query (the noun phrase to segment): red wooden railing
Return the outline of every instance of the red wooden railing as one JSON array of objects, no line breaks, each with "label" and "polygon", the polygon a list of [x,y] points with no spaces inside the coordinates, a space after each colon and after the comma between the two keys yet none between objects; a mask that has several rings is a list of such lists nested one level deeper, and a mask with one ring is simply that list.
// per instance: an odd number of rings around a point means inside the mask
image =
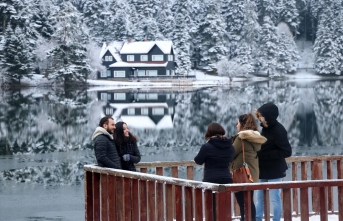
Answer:
[{"label": "red wooden railing", "polygon": [[[320,220],[327,221],[329,213],[338,215],[338,220],[343,220],[343,198],[338,196],[343,196],[342,162],[343,156],[322,156],[318,157],[292,157],[286,160],[290,163],[292,174],[292,180],[275,183],[233,184],[229,185],[221,185],[194,181],[194,172],[202,169],[191,161],[183,162],[163,162],[141,163],[137,165],[141,172],[134,172],[98,167],[94,165],[88,165],[84,166],[85,174],[85,220],[90,221],[100,220],[105,221],[123,220],[142,221],[148,220],[153,221],[171,220],[200,221],[212,221],[216,215],[218,221],[225,220],[234,220],[239,218],[239,211],[233,195],[233,191],[264,190],[265,198],[269,196],[269,189],[281,188],[283,200],[283,220],[292,220],[293,215],[307,221],[312,214],[320,214]],[[251,220],[250,201],[250,192],[245,192],[246,209],[245,214],[247,221]],[[265,200],[265,220],[270,221],[270,205],[269,200]],[[178,178],[180,172],[186,172],[186,179]],[[163,176],[165,170],[170,170],[170,176]],[[217,206],[213,210],[214,202]]]}]

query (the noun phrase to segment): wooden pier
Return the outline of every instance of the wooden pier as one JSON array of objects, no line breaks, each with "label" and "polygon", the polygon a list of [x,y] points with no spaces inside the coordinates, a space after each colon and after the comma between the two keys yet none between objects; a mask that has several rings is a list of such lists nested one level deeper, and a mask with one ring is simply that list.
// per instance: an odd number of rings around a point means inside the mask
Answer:
[{"label": "wooden pier", "polygon": [[[269,196],[269,189],[282,189],[283,206],[283,220],[292,220],[292,217],[300,217],[301,221],[308,221],[311,215],[320,215],[320,221],[328,221],[328,215],[333,214],[338,215],[338,220],[343,220],[343,170],[342,166],[343,156],[320,156],[316,157],[292,157],[287,159],[292,175],[292,180],[273,183],[233,184],[223,185],[194,181],[194,172],[202,169],[192,161],[182,162],[161,162],[141,163],[136,166],[141,172],[133,172],[99,167],[95,165],[84,165],[85,175],[85,221],[174,221],[204,221],[213,221],[215,213],[216,221],[223,221],[240,220],[239,208],[234,198],[234,191],[264,190],[265,198]],[[250,192],[245,192],[246,216],[246,221],[252,220],[250,208]],[[271,221],[269,200],[265,200],[265,221]],[[181,172],[186,174],[186,179],[178,178]],[[214,200],[217,206],[213,209]]]}]

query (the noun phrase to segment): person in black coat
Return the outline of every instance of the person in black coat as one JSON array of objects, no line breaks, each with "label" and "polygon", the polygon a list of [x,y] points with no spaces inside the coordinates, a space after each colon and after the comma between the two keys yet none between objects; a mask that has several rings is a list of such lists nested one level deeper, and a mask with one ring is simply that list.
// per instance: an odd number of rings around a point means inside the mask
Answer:
[{"label": "person in black coat", "polygon": [[119,155],[121,158],[122,164],[122,168],[125,170],[136,171],[135,165],[133,164],[139,163],[141,159],[141,155],[139,150],[137,146],[137,138],[131,134],[127,125],[125,122],[116,122],[116,127],[115,140]]},{"label": "person in black coat", "polygon": [[[199,153],[195,156],[194,160],[196,164],[201,165],[205,164],[204,169],[204,174],[203,181],[208,182],[220,184],[228,184],[232,183],[232,177],[229,168],[229,164],[233,159],[235,155],[235,151],[231,139],[226,137],[224,128],[220,124],[216,123],[212,123],[208,125],[208,127],[205,136],[206,143],[201,147]],[[215,196],[213,193],[213,212],[214,220],[216,220],[215,213],[216,209],[215,200]]]},{"label": "person in black coat", "polygon": [[[261,147],[261,151],[256,152],[259,160],[260,182],[280,182],[286,176],[287,164],[285,158],[292,156],[292,150],[287,136],[287,132],[283,125],[276,120],[279,115],[278,107],[274,103],[270,102],[263,105],[255,111],[255,114],[261,123],[262,129],[261,135],[268,139]],[[272,189],[270,192],[270,196],[273,207],[273,221],[280,221],[282,213],[281,190],[279,189]],[[256,193],[256,221],[261,221],[263,217],[264,205],[263,191],[259,189]]]},{"label": "person in black coat", "polygon": [[109,117],[103,117],[100,121],[98,126],[92,136],[92,140],[94,144],[94,149],[96,158],[98,165],[99,166],[103,167],[107,167],[117,169],[121,169],[122,167],[119,155],[118,154],[115,143],[113,139],[113,135],[116,127],[115,126],[113,118]]}]

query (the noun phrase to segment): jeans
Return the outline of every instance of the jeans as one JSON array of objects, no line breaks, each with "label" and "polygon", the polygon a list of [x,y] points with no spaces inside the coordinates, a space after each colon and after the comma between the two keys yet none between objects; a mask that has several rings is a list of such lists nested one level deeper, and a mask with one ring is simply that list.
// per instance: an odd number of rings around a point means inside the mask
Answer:
[{"label": "jeans", "polygon": [[[273,221],[280,221],[282,212],[281,192],[281,189],[270,189],[269,191],[270,201],[271,199],[271,204],[273,208]],[[264,212],[264,199],[263,190],[256,190],[256,221],[262,221],[263,216]],[[283,178],[278,178],[276,179],[261,179],[258,181],[262,183],[265,182],[281,182]]]}]

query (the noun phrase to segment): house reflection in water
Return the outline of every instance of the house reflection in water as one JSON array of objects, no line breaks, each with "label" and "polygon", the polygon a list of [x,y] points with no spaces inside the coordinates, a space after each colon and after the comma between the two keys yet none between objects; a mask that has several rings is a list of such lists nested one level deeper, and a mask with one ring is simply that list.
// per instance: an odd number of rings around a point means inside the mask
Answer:
[{"label": "house reflection in water", "polygon": [[98,91],[98,98],[100,100],[107,101],[107,103],[103,108],[104,116],[111,116],[114,118],[115,122],[120,121],[126,122],[129,127],[145,129],[162,129],[173,128],[173,123],[176,101],[174,92],[139,92],[117,91]]}]

